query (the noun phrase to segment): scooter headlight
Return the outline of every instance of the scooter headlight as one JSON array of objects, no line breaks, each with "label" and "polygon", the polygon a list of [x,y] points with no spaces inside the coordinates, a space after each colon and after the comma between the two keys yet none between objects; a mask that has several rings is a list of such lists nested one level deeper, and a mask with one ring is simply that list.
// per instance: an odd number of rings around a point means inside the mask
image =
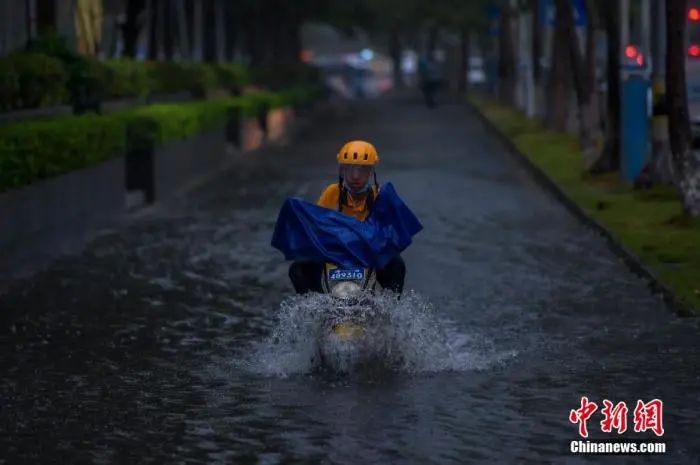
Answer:
[{"label": "scooter headlight", "polygon": [[344,281],[337,284],[333,287],[331,291],[331,295],[338,298],[345,299],[351,297],[361,291],[361,286],[356,283],[348,281]]}]

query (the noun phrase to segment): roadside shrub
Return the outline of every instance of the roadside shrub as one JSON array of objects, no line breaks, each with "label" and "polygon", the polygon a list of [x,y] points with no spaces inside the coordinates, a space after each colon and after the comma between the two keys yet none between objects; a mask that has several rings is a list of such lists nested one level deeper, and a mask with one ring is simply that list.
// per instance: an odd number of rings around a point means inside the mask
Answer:
[{"label": "roadside shrub", "polygon": [[10,110],[16,107],[19,96],[19,78],[14,67],[10,61],[6,59],[0,59],[0,111],[5,111]]},{"label": "roadside shrub", "polygon": [[216,72],[212,66],[205,64],[186,63],[174,62],[148,62],[146,65],[151,82],[152,88],[154,92],[167,94],[187,91],[197,98],[203,98],[206,94],[207,90],[216,88],[218,84],[217,76]]},{"label": "roadside shrub", "polygon": [[127,144],[130,149],[145,148],[188,137],[209,128],[224,124],[226,120],[229,108],[235,105],[234,99],[217,99],[215,100],[180,103],[156,104],[126,110],[113,114],[125,125],[127,132]]},{"label": "roadside shrub", "polygon": [[251,83],[251,78],[249,69],[245,65],[238,63],[226,63],[215,65],[215,69],[217,73],[219,85],[223,88],[229,91],[232,95],[239,96],[242,92],[243,87]]},{"label": "roadside shrub", "polygon": [[65,38],[54,34],[39,36],[28,43],[27,48],[30,52],[41,53],[56,58],[62,62],[69,76],[67,84],[72,102],[79,107],[94,104],[110,96],[110,89],[114,83],[114,76],[112,70],[103,62],[94,58],[84,56],[77,53],[70,48]]},{"label": "roadside shrub", "polygon": [[111,82],[109,88],[109,96],[115,98],[145,98],[151,90],[151,83],[148,71],[144,64],[130,59],[121,59],[119,60],[109,60],[104,62],[105,66],[110,69],[112,76]]},{"label": "roadside shrub", "polygon": [[80,58],[66,64],[70,77],[68,85],[73,103],[80,105],[87,105],[96,103],[111,97],[111,90],[115,82],[113,73],[110,67],[96,59],[79,57]]},{"label": "roadside shrub", "polygon": [[[16,52],[2,59],[2,68],[9,70],[10,76],[2,78],[4,83],[9,78],[11,88],[3,100],[13,109],[44,107],[55,105],[65,102],[67,96],[66,92],[67,74],[61,62],[55,58],[40,53],[24,52]],[[14,78],[10,75],[14,72]]]},{"label": "roadside shrub", "polygon": [[10,124],[0,126],[0,191],[16,188],[47,178],[92,165],[124,153],[125,143],[125,133],[123,123],[117,119],[98,115],[86,115],[82,116],[72,116]]}]

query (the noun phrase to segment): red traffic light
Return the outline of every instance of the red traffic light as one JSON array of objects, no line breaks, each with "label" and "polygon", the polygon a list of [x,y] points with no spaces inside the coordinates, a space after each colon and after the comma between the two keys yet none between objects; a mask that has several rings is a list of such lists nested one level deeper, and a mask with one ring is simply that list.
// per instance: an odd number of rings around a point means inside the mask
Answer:
[{"label": "red traffic light", "polygon": [[692,57],[700,57],[700,45],[694,44],[689,46],[688,50],[688,54]]},{"label": "red traffic light", "polygon": [[638,53],[638,52],[637,48],[633,45],[629,45],[625,47],[625,54],[627,58],[633,59],[637,57]]},{"label": "red traffic light", "polygon": [[699,21],[700,19],[700,9],[698,8],[693,7],[688,10],[688,19],[692,21]]}]

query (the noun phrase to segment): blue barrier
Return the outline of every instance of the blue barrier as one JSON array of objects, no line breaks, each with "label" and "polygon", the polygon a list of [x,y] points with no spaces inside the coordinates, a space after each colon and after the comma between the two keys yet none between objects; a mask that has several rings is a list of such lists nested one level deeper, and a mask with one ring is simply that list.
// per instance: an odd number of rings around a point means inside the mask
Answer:
[{"label": "blue barrier", "polygon": [[622,91],[622,157],[621,164],[623,178],[628,181],[633,181],[638,177],[647,161],[649,153],[650,124],[648,114],[648,95],[651,83],[644,77],[639,75],[631,75],[623,82]]}]

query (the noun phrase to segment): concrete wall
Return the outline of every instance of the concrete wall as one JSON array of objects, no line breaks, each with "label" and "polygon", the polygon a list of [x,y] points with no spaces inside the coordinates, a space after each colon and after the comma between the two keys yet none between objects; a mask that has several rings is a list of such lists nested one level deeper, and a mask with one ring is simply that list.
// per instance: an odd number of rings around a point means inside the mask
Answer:
[{"label": "concrete wall", "polygon": [[231,159],[226,149],[226,140],[224,128],[215,128],[201,133],[187,139],[172,142],[156,148],[153,156],[154,170],[154,187],[155,201],[163,201],[223,170]]},{"label": "concrete wall", "polygon": [[28,38],[29,28],[27,22],[26,5],[24,1],[10,0],[0,0],[0,54],[4,55],[14,50],[24,46]]},{"label": "concrete wall", "polygon": [[[268,138],[261,129],[258,118],[242,118],[236,129],[232,124],[211,129],[183,140],[174,141],[162,146],[130,153],[98,165],[35,183],[25,187],[0,194],[0,278],[24,275],[48,263],[56,257],[77,252],[101,228],[119,224],[127,215],[127,199],[150,189],[152,194],[146,203],[165,201],[182,193],[232,166],[235,151],[251,152],[262,147],[267,143],[287,139],[296,123],[292,109],[276,109],[267,114]],[[235,147],[236,134],[242,147]]]},{"label": "concrete wall", "polygon": [[98,229],[119,223],[125,215],[124,178],[124,158],[120,157],[97,165],[38,182],[29,186],[0,194],[0,267],[0,275],[14,275],[21,274],[57,256],[79,250],[87,239]]},{"label": "concrete wall", "polygon": [[[4,55],[24,46],[27,40],[38,33],[37,6],[38,0],[0,0],[0,55]],[[74,13],[75,0],[52,0],[54,4],[55,24],[56,31],[61,35],[69,39],[69,43],[73,44],[75,40]],[[29,14],[27,14],[27,7],[29,7]]]}]

